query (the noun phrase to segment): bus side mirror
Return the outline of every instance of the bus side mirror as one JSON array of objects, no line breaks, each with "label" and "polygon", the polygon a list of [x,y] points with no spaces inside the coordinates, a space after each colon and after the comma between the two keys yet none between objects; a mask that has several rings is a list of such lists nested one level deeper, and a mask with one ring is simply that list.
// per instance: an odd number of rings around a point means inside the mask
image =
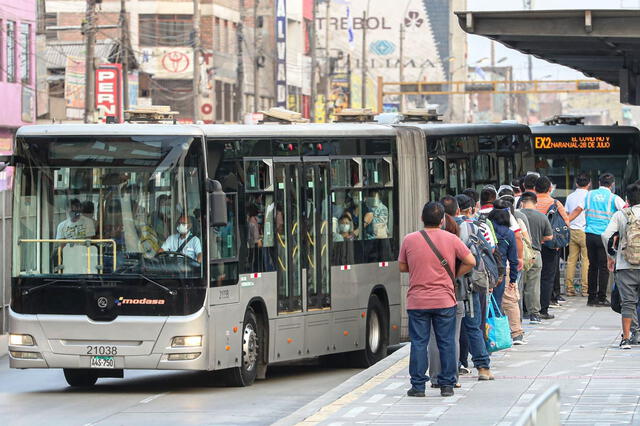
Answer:
[{"label": "bus side mirror", "polygon": [[12,157],[9,155],[0,155],[0,172],[4,170],[7,167],[11,165],[11,163]]},{"label": "bus side mirror", "polygon": [[210,226],[227,226],[227,210],[226,195],[223,191],[220,182],[215,180],[209,179],[207,182],[207,192],[209,193],[210,215]]}]

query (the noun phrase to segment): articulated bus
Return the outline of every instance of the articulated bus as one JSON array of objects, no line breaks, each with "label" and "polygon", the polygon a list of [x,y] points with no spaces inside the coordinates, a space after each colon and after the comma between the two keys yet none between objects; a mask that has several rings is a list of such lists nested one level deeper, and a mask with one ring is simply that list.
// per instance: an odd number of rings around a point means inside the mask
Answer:
[{"label": "articulated bus", "polygon": [[598,125],[566,124],[558,124],[531,126],[532,137],[535,159],[535,170],[549,177],[556,186],[553,196],[564,201],[575,187],[573,178],[580,172],[587,172],[591,177],[593,188],[597,187],[598,177],[605,172],[614,173],[616,180],[616,193],[623,196],[627,186],[640,178],[640,133],[636,127],[611,125],[612,126]]},{"label": "articulated bus", "polygon": [[[124,369],[223,370],[230,385],[245,386],[266,375],[267,364],[320,356],[341,357],[364,367],[385,357],[387,346],[406,338],[406,318],[403,309],[408,277],[399,274],[396,260],[402,236],[421,227],[420,210],[430,194],[430,184],[439,188],[431,197],[441,196],[442,180],[459,183],[454,190],[521,173],[522,146],[529,133],[511,125],[479,126],[416,125],[336,124],[245,125],[135,125],[131,124],[25,126],[18,131],[11,165],[15,165],[13,246],[9,352],[12,368],[61,368],[71,386],[91,386],[101,377],[123,377]],[[478,164],[484,165],[484,174],[471,173]]]}]

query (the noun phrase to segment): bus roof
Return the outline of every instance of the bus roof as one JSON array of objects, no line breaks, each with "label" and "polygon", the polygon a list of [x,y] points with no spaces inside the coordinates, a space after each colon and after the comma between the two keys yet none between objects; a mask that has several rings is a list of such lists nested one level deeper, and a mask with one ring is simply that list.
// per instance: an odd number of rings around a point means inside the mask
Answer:
[{"label": "bus roof", "polygon": [[538,134],[591,134],[595,133],[616,134],[639,134],[640,132],[637,127],[629,126],[603,125],[537,125],[535,126],[531,126],[531,133],[535,135]]},{"label": "bus roof", "polygon": [[17,137],[36,136],[139,136],[151,135],[174,136],[202,136],[202,129],[192,125],[166,124],[51,124],[49,125],[32,125],[20,127],[17,132]]},{"label": "bus roof", "polygon": [[426,136],[466,135],[491,135],[514,134],[530,134],[531,132],[528,126],[522,124],[512,123],[402,123],[395,126],[406,126],[419,128],[425,132]]},{"label": "bus roof", "polygon": [[296,124],[273,124],[251,125],[234,124],[228,125],[217,124],[207,125],[197,125],[204,130],[206,136],[210,138],[249,137],[320,137],[387,136],[394,136],[395,132],[393,128],[388,126],[375,124],[361,123],[330,123],[326,124],[310,123],[298,123]]}]

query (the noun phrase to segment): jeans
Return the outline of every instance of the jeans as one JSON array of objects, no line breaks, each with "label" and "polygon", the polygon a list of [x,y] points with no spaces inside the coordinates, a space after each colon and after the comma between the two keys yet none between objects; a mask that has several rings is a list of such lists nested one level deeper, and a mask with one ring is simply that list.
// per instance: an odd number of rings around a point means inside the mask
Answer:
[{"label": "jeans", "polygon": [[609,273],[607,265],[607,258],[606,249],[603,243],[600,235],[590,233],[586,233],[586,241],[589,261],[588,276],[589,287],[588,288],[588,302],[602,301],[606,299],[606,294],[608,285]]},{"label": "jeans", "polygon": [[550,249],[543,246],[541,251],[542,261],[542,266],[540,282],[540,313],[547,315],[551,296],[553,290],[556,272],[556,264],[558,260],[558,250],[554,249]]},{"label": "jeans", "polygon": [[497,305],[500,309],[502,314],[503,313],[505,312],[502,310],[502,300],[505,292],[508,276],[508,269],[507,267],[507,271],[506,275],[507,275],[503,280],[500,285],[496,286],[493,290],[493,295],[497,303]]},{"label": "jeans", "polygon": [[[432,327],[430,334],[430,339],[427,347],[428,355],[428,371],[430,379],[433,384],[439,384],[438,377],[441,370],[441,366],[440,355],[434,330]],[[456,360],[458,360],[460,355],[459,340],[461,329],[462,320],[465,314],[464,302],[457,302],[456,310],[455,325],[455,352]],[[458,370],[456,367],[456,383],[458,376]]]},{"label": "jeans", "polygon": [[465,315],[462,321],[462,330],[467,335],[469,351],[472,356],[472,360],[475,368],[489,368],[490,364],[490,357],[486,347],[484,335],[481,329],[482,319],[482,310],[481,303],[486,301],[486,295],[474,291],[472,294],[473,302],[473,308],[474,316]]},{"label": "jeans", "polygon": [[443,386],[454,386],[456,381],[457,364],[455,346],[456,306],[448,308],[407,310],[409,322],[409,332],[411,343],[409,369],[411,386],[418,391],[425,391],[425,383],[430,379],[426,374],[428,366],[428,354],[427,348],[429,341],[431,328],[433,327],[440,356],[441,370],[438,376],[438,383]]},{"label": "jeans", "polygon": [[469,344],[469,340],[465,328],[461,326],[459,341],[459,366],[463,366],[468,368]]},{"label": "jeans", "polygon": [[588,269],[589,265],[586,242],[586,236],[584,230],[570,229],[570,235],[569,254],[566,266],[566,272],[565,285],[567,294],[571,295],[575,294],[574,280],[577,262],[579,257],[581,264],[581,291],[583,295],[587,295],[588,283]]}]

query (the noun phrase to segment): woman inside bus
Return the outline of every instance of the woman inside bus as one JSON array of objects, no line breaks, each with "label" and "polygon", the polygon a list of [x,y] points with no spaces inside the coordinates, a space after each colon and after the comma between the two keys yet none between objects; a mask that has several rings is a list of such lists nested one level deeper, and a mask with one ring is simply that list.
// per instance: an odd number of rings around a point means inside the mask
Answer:
[{"label": "woman inside bus", "polygon": [[353,222],[350,213],[346,212],[338,219],[338,224],[337,231],[334,236],[334,241],[351,241],[355,239],[356,235],[353,228]]}]

